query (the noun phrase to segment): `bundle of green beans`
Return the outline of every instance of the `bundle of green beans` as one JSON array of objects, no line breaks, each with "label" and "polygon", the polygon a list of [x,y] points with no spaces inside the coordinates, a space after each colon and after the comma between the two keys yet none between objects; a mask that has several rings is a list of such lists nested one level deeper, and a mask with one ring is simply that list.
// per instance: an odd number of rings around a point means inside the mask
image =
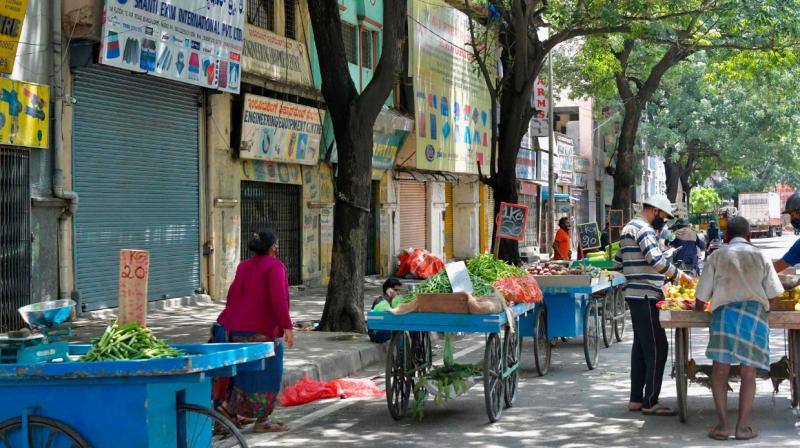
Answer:
[{"label": "bundle of green beans", "polygon": [[517,266],[512,265],[502,260],[497,259],[491,254],[486,253],[478,256],[472,259],[467,262],[468,270],[471,277],[479,277],[487,283],[491,285],[500,280],[513,277],[523,277],[528,274],[525,270]]},{"label": "bundle of green beans", "polygon": [[79,360],[86,362],[118,360],[136,360],[178,357],[187,355],[184,351],[169,346],[166,342],[156,339],[150,329],[141,326],[135,322],[120,326],[115,322],[107,327],[103,335],[92,340],[93,348]]},{"label": "bundle of green beans", "polygon": [[[411,301],[415,298],[417,294],[445,294],[452,293],[452,287],[446,272],[444,269],[437,274],[422,282],[414,291],[398,297],[393,300],[392,304],[393,308],[402,303],[406,303]],[[488,296],[494,293],[494,288],[480,277],[474,275],[470,272],[470,279],[472,283],[474,296]]]}]

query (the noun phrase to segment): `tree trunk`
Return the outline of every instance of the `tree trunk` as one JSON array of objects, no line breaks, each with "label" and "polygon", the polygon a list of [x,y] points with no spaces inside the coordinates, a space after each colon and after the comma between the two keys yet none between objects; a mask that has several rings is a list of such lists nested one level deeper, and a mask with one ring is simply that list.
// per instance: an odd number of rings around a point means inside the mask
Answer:
[{"label": "tree trunk", "polygon": [[672,161],[667,158],[666,157],[663,163],[666,175],[666,181],[667,195],[670,201],[673,203],[679,202],[679,198],[677,198],[678,188],[680,181],[680,167],[678,163]]},{"label": "tree trunk", "polygon": [[383,104],[394,86],[401,59],[405,33],[406,2],[402,0],[385,0],[383,38],[381,56],[372,79],[360,95],[356,90],[349,71],[341,28],[338,3],[326,0],[308,0],[309,9],[322,76],[322,92],[332,120],[338,155],[337,189],[334,213],[334,238],[332,251],[331,276],[324,310],[318,329],[324,331],[345,331],[366,332],[363,297],[368,218],[370,213],[372,158],[372,129]]},{"label": "tree trunk", "polygon": [[630,219],[632,215],[632,207],[631,188],[636,180],[633,173],[634,151],[635,141],[640,121],[644,108],[644,104],[639,102],[637,98],[626,103],[624,110],[624,116],[619,138],[617,144],[617,160],[614,175],[614,194],[612,202],[612,209],[620,209],[624,211],[625,219]]}]

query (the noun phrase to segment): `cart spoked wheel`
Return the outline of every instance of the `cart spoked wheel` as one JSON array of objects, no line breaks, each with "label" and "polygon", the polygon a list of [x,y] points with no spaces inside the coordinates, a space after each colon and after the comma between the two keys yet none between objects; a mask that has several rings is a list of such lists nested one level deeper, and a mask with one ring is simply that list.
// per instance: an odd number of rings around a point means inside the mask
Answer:
[{"label": "cart spoked wheel", "polygon": [[614,324],[614,331],[617,342],[622,342],[626,321],[626,317],[628,313],[628,304],[624,299],[621,286],[614,288],[615,315]]},{"label": "cart spoked wheel", "polygon": [[603,344],[605,348],[609,348],[612,344],[614,340],[616,310],[615,305],[615,299],[613,291],[610,289],[602,299],[602,334]]},{"label": "cart spoked wheel", "polygon": [[788,330],[790,359],[790,363],[792,370],[791,388],[792,394],[792,407],[798,407],[800,404],[800,331],[796,330]]},{"label": "cart spoked wheel", "polygon": [[598,360],[600,337],[599,322],[600,314],[598,303],[594,300],[590,300],[585,309],[584,316],[584,351],[587,367],[591,370],[596,368]]},{"label": "cart spoked wheel", "polygon": [[504,369],[501,343],[498,333],[490,333],[486,341],[483,372],[485,405],[490,422],[496,422],[500,417],[503,409],[504,391],[504,383],[502,375]]},{"label": "cart spoked wheel", "polygon": [[27,446],[32,448],[55,447],[84,448],[92,447],[84,438],[71,427],[61,421],[41,416],[29,416],[27,423],[27,435],[23,431],[23,423],[21,417],[12,418],[0,423],[0,447],[18,447]]},{"label": "cart spoked wheel", "polygon": [[680,422],[685,423],[688,417],[688,364],[689,360],[688,347],[688,329],[684,328],[675,328],[675,377],[677,389],[677,399],[678,411]]},{"label": "cart spoked wheel", "polygon": [[534,356],[536,369],[539,376],[543,376],[547,374],[550,366],[552,351],[552,346],[547,336],[547,313],[544,305],[540,305],[536,311],[535,320],[536,323],[534,337]]},{"label": "cart spoked wheel", "polygon": [[510,325],[506,326],[503,344],[504,371],[505,379],[504,392],[505,406],[509,407],[513,406],[517,393],[519,378],[519,371],[522,345],[521,342],[522,338],[519,334],[519,318],[513,322],[514,330],[512,333]]},{"label": "cart spoked wheel", "polygon": [[241,447],[245,448],[248,446],[244,437],[234,424],[220,412],[203,406],[191,404],[179,404],[177,408],[178,424],[178,448],[188,448],[200,446],[210,446],[216,448],[226,448]]},{"label": "cart spoked wheel", "polygon": [[385,381],[385,386],[387,402],[390,414],[395,420],[401,420],[406,414],[410,399],[412,384],[410,369],[412,369],[411,344],[410,338],[407,332],[402,331],[394,332],[390,341],[386,360]]}]

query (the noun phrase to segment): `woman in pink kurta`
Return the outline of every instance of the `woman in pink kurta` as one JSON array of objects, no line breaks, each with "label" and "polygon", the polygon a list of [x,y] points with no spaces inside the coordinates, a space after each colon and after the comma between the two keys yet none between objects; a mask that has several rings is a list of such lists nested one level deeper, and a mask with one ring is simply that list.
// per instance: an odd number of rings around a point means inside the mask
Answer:
[{"label": "woman in pink kurta", "polygon": [[268,358],[266,370],[258,372],[241,372],[227,382],[220,382],[214,387],[215,400],[220,403],[219,410],[232,417],[239,416],[256,420],[254,432],[286,431],[286,425],[267,422],[280,389],[283,369],[283,343],[291,348],[293,343],[292,324],[289,312],[288,281],[284,264],[277,258],[278,242],[273,232],[266,230],[255,234],[247,246],[255,255],[239,264],[234,280],[229,289],[225,308],[218,318],[214,330],[213,342],[274,342],[276,356]]}]

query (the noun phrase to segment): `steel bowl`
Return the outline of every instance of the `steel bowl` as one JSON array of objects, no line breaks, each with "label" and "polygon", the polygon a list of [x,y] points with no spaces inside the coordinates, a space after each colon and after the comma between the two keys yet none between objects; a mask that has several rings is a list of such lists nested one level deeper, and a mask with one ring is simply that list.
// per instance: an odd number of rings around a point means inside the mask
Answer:
[{"label": "steel bowl", "polygon": [[788,274],[779,274],[779,278],[784,289],[787,290],[794,288],[800,284],[800,275]]},{"label": "steel bowl", "polygon": [[69,319],[76,304],[74,300],[62,300],[38,302],[19,308],[18,311],[27,324],[34,328],[50,328],[61,324]]}]

